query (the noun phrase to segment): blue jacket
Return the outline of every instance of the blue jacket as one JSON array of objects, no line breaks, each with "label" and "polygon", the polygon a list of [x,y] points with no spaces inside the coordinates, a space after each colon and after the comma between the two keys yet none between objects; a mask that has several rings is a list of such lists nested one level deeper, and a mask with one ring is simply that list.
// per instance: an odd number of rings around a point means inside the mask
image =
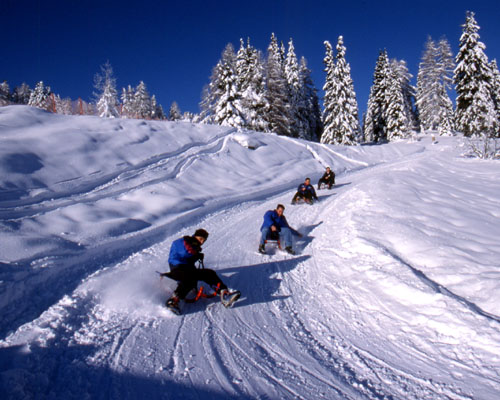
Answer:
[{"label": "blue jacket", "polygon": [[186,265],[191,267],[195,267],[195,262],[200,258],[201,250],[201,246],[199,242],[196,238],[189,236],[183,236],[185,237],[175,240],[172,244],[170,250],[168,261],[171,267],[176,267]]},{"label": "blue jacket", "polygon": [[283,228],[290,228],[284,215],[280,217],[276,211],[277,210],[270,210],[265,213],[263,223],[261,227],[261,231],[264,228],[268,228],[273,225],[277,228],[278,232],[279,231]]},{"label": "blue jacket", "polygon": [[305,183],[301,183],[303,184],[300,184],[297,190],[297,191],[301,193],[310,192],[312,196],[312,197],[316,199],[317,197],[314,187],[311,184],[307,185]]}]

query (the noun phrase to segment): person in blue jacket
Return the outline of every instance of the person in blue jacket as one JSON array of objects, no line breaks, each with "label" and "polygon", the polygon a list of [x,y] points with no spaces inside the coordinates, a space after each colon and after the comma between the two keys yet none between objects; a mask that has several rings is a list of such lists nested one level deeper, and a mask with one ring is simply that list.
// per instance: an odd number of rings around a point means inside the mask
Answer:
[{"label": "person in blue jacket", "polygon": [[310,178],[306,178],[304,182],[305,183],[300,184],[295,195],[294,196],[292,200],[292,204],[293,204],[297,203],[299,199],[303,199],[306,203],[311,204],[312,204],[313,200],[318,200],[315,190],[313,186],[310,182]]},{"label": "person in blue jacket", "polygon": [[180,314],[179,301],[185,299],[186,295],[192,290],[197,288],[198,281],[202,281],[214,288],[218,288],[222,300],[228,292],[228,288],[219,277],[214,270],[206,268],[196,268],[195,263],[199,260],[203,261],[204,257],[201,247],[208,238],[208,232],[203,229],[199,229],[191,236],[185,236],[174,241],[171,246],[168,261],[170,268],[170,272],[161,275],[166,276],[177,281],[178,285],[173,294],[166,302],[166,306],[176,313]]},{"label": "person in blue jacket", "polygon": [[263,223],[261,227],[261,236],[258,250],[260,253],[265,254],[265,242],[271,232],[278,232],[281,242],[284,242],[286,252],[290,254],[295,254],[292,248],[292,234],[301,237],[302,235],[297,231],[291,227],[289,225],[284,214],[285,207],[281,204],[278,204],[275,210],[270,210],[265,213],[263,219]]}]

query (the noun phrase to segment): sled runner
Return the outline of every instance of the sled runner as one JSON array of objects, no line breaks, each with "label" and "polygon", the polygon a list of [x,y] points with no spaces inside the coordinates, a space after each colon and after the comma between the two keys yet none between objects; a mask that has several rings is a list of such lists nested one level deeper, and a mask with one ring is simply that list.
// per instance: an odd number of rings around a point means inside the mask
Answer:
[{"label": "sled runner", "polygon": [[[194,303],[203,298],[213,298],[220,295],[221,303],[227,308],[231,308],[241,295],[240,291],[231,289],[220,289],[220,282],[217,286],[207,289],[207,286],[200,284],[197,288],[192,290],[192,293],[196,293],[191,297],[187,297],[183,299],[185,303]],[[169,303],[171,299],[166,302],[166,307],[179,316],[181,314],[178,302],[174,303],[174,302]],[[156,271],[160,276],[160,280],[164,277],[170,277],[170,272],[163,273]],[[204,268],[203,260],[198,260],[198,268]]]},{"label": "sled runner", "polygon": [[318,202],[318,200],[311,200],[303,198],[299,198],[295,200],[292,200],[291,204],[293,205],[306,204],[312,205],[316,202]]}]

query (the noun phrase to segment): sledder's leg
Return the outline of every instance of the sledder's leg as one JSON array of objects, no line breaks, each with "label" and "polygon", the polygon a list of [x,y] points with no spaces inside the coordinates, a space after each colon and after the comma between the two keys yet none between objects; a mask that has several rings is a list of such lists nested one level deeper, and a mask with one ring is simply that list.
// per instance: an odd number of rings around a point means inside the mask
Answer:
[{"label": "sledder's leg", "polygon": [[214,288],[218,286],[219,290],[226,289],[227,289],[227,287],[222,281],[215,271],[214,270],[205,268],[206,269],[197,269],[196,272],[196,277],[198,281],[202,281]]}]

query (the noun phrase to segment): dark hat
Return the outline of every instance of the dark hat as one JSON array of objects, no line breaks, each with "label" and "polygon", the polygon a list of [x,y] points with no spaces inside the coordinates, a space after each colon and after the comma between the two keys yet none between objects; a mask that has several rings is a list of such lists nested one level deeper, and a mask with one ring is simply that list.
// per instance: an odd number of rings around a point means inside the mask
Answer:
[{"label": "dark hat", "polygon": [[207,231],[203,229],[200,229],[196,230],[193,236],[196,236],[204,238],[205,240],[207,239],[209,235]]}]

